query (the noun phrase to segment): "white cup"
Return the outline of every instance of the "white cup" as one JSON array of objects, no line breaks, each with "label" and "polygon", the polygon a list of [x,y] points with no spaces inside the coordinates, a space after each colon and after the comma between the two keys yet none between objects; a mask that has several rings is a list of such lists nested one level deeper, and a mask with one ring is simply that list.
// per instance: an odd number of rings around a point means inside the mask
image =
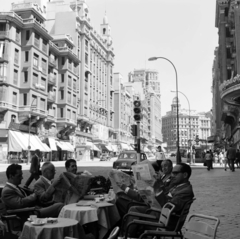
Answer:
[{"label": "white cup", "polygon": [[36,218],[32,221],[36,224],[41,224],[42,223],[42,219],[38,218]]},{"label": "white cup", "polygon": [[31,221],[34,221],[37,217],[37,215],[30,215],[30,217],[29,217]]},{"label": "white cup", "polygon": [[96,203],[99,203],[100,202],[100,198],[98,197],[96,197],[95,200]]}]

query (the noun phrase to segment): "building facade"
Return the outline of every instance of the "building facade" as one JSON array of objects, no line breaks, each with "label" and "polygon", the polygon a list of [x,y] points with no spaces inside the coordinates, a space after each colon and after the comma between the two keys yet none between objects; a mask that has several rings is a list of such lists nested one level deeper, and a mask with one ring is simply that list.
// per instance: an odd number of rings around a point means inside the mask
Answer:
[{"label": "building facade", "polygon": [[[179,143],[180,149],[185,150],[190,150],[190,146],[195,144],[195,147],[199,147],[207,145],[207,139],[211,134],[211,119],[208,113],[197,113],[193,110],[181,109],[181,105],[178,99],[179,121]],[[167,142],[167,150],[170,152],[177,152],[177,99],[178,98],[174,97],[171,106],[171,111],[167,112],[166,115],[162,117],[163,138],[163,142]],[[195,141],[197,135],[201,141],[197,144]]]},{"label": "building facade", "polygon": [[[70,157],[74,157],[79,160],[88,159],[94,142],[107,145],[110,139],[116,137],[114,129],[114,114],[113,63],[114,56],[111,35],[111,31],[106,15],[102,21],[100,34],[91,26],[88,7],[84,1],[77,1],[73,4],[69,1],[32,1],[12,4],[11,12],[1,12],[0,17],[0,132],[1,145],[0,149],[3,161],[6,161],[10,151],[19,158],[24,157],[30,145],[32,150],[40,146],[43,152],[51,152],[45,156],[53,160],[64,160]],[[31,138],[30,131],[40,142],[33,145],[32,139],[25,145],[21,145],[21,141]],[[19,137],[18,143],[19,147],[15,148],[8,143],[9,139],[13,140],[17,133]]]}]

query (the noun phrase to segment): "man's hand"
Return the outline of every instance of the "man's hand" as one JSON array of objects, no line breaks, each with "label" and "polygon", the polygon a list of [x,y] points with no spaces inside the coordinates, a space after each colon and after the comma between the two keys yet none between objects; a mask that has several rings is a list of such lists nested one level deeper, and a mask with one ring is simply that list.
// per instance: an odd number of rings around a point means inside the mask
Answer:
[{"label": "man's hand", "polygon": [[156,194],[157,194],[163,190],[164,189],[164,185],[162,181],[163,180],[156,180],[153,186],[154,192]]},{"label": "man's hand", "polygon": [[127,187],[127,185],[117,182],[116,181],[117,186],[119,186],[124,192]]},{"label": "man's hand", "polygon": [[61,182],[62,176],[61,175],[56,179],[54,179],[52,183],[53,187],[55,187]]}]

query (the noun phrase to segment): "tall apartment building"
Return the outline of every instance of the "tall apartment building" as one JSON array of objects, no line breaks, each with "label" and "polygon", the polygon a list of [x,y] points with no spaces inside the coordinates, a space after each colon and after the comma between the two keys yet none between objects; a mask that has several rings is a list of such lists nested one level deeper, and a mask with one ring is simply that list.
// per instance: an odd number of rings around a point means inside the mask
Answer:
[{"label": "tall apartment building", "polygon": [[[113,96],[113,59],[114,55],[110,33],[110,28],[106,15],[101,26],[101,34],[97,33],[90,24],[89,11],[85,1],[78,1],[73,4],[68,1],[36,1],[32,0],[19,3],[12,3],[12,12],[1,12],[0,17],[0,132],[1,145],[0,149],[1,159],[6,160],[7,152],[18,152],[24,158],[29,145],[31,146],[31,151],[37,148],[44,152],[51,152],[50,158],[57,160],[75,156],[78,160],[83,158],[78,155],[89,154],[89,149],[93,147],[91,142],[98,140],[107,144],[109,137],[115,137],[113,127],[114,123]],[[29,136],[28,131],[34,134]],[[77,152],[74,151],[77,146]]]},{"label": "tall apartment building", "polygon": [[[179,145],[181,149],[189,150],[190,145],[189,140],[191,140],[192,145],[196,145],[195,141],[197,134],[202,141],[199,144],[199,146],[206,145],[207,139],[211,134],[211,119],[208,113],[196,113],[196,111],[187,109],[181,109],[181,105],[178,99],[179,119]],[[162,117],[163,141],[167,143],[167,147],[168,151],[176,151],[177,141],[177,99],[178,98],[174,97],[171,106],[171,111],[167,112],[165,116]]]},{"label": "tall apartment building", "polygon": [[139,96],[142,101],[143,109],[143,118],[141,127],[141,131],[143,140],[143,144],[145,144],[152,149],[162,143],[162,126],[161,107],[161,103],[160,82],[158,78],[158,72],[154,70],[142,69],[135,69],[134,71],[129,73],[128,77],[129,84],[133,85],[135,92]]}]

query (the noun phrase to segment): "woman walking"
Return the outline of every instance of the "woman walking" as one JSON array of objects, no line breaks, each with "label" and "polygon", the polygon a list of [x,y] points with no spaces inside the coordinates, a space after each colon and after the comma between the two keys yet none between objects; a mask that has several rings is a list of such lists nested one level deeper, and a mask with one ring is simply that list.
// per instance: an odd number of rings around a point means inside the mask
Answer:
[{"label": "woman walking", "polygon": [[207,166],[207,167],[208,172],[211,168],[212,162],[212,159],[213,161],[212,156],[211,154],[208,150],[205,155],[205,158]]},{"label": "woman walking", "polygon": [[224,156],[223,152],[221,151],[220,150],[219,156],[219,160],[220,166],[223,166]]}]

